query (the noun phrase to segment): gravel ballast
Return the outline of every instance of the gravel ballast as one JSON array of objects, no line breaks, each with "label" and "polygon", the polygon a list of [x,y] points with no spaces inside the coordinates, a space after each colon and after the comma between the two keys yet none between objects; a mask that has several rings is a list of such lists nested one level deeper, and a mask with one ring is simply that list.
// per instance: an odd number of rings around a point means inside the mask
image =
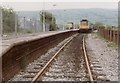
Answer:
[{"label": "gravel ballast", "polygon": [[86,45],[88,52],[90,60],[94,62],[97,61],[98,61],[98,63],[101,67],[102,68],[102,72],[106,75],[107,79],[109,79],[111,81],[118,81],[118,47],[114,45],[112,45],[114,44],[104,39],[97,34],[95,33],[91,33],[93,34],[88,34],[87,38],[86,39]]},{"label": "gravel ballast", "polygon": [[73,38],[73,40],[66,46],[64,48],[58,55],[58,56],[53,63],[50,68],[45,74],[45,76],[43,76],[42,81],[89,81],[89,77],[88,79],[86,69],[83,53],[82,48],[82,34],[80,34]]},{"label": "gravel ballast", "polygon": [[21,81],[32,81],[33,77],[44,67],[42,66],[46,66],[45,65],[52,57],[64,44],[66,42],[71,38],[74,36],[76,35],[74,35],[72,36],[68,38],[67,38],[63,41],[53,48],[51,48],[51,49],[47,51],[48,52],[43,55],[39,55],[41,56],[39,58],[35,60],[26,67],[25,70],[23,70],[21,71],[8,81],[8,82]]}]

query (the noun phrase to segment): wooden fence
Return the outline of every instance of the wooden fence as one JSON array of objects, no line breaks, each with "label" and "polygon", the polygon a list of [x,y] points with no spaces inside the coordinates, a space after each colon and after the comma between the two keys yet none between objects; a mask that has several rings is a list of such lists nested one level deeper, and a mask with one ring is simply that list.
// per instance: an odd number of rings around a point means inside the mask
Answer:
[{"label": "wooden fence", "polygon": [[118,45],[120,39],[118,38],[120,38],[119,35],[119,31],[118,30],[106,29],[102,27],[103,28],[99,28],[98,31],[98,33],[104,38],[108,40],[117,44]]}]

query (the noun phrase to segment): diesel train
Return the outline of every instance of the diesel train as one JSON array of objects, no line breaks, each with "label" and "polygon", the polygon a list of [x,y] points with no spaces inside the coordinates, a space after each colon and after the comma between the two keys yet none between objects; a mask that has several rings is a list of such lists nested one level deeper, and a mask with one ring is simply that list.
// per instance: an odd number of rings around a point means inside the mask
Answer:
[{"label": "diesel train", "polygon": [[86,19],[82,19],[81,21],[80,19],[79,32],[85,33],[93,31],[92,30],[92,28],[89,21]]}]

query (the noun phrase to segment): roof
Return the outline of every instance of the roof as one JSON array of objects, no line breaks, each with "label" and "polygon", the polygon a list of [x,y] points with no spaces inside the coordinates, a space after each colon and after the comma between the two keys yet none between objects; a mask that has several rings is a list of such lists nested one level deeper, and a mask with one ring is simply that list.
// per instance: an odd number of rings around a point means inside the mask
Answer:
[{"label": "roof", "polygon": [[85,21],[89,21],[86,19],[83,19],[79,22]]}]

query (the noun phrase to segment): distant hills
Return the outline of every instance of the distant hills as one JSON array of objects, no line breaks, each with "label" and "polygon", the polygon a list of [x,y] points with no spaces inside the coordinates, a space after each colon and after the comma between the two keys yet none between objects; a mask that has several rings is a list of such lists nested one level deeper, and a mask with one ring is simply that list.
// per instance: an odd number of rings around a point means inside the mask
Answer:
[{"label": "distant hills", "polygon": [[[46,10],[53,13],[56,18],[57,23],[59,24],[63,24],[64,22],[66,23],[70,21],[74,21],[77,25],[78,24],[80,20],[84,18],[89,20],[89,21],[93,23],[97,22],[101,22],[108,25],[113,25],[117,26],[118,24],[118,10],[116,9],[69,9],[65,10]],[[20,17],[24,17],[24,16],[28,18],[35,19],[39,19],[39,11],[31,11],[27,12],[24,11],[20,12],[19,11],[19,15]]]}]

